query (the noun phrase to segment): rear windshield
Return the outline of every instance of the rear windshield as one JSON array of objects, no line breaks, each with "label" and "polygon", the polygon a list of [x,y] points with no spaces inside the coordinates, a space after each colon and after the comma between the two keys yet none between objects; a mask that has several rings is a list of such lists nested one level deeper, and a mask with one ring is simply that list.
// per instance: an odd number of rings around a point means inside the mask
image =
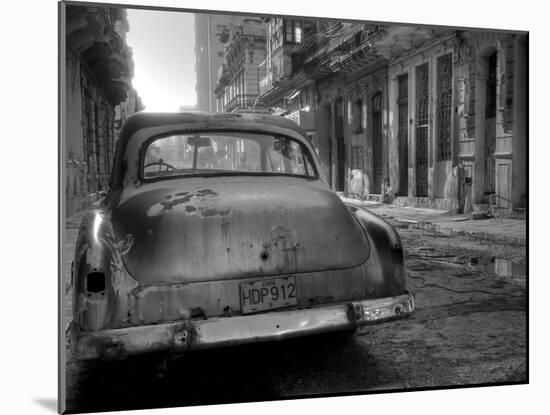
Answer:
[{"label": "rear windshield", "polygon": [[142,177],[147,180],[168,177],[202,174],[255,174],[295,175],[318,178],[318,173],[315,169],[312,156],[306,146],[299,142],[288,137],[264,134],[232,133],[207,133],[177,134],[160,137],[149,143],[145,150],[142,167]]}]

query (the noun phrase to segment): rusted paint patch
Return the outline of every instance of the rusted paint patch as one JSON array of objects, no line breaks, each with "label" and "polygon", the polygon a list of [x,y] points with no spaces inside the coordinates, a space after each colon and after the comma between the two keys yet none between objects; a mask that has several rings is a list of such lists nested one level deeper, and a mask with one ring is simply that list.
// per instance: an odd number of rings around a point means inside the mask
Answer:
[{"label": "rusted paint patch", "polygon": [[299,249],[300,244],[298,243],[297,238],[296,231],[288,227],[283,226],[279,225],[272,228],[271,230],[272,240],[272,244],[280,250],[290,250]]},{"label": "rusted paint patch", "polygon": [[132,234],[127,234],[126,237],[117,244],[117,247],[121,256],[127,254],[130,250],[134,242],[134,238]]},{"label": "rusted paint patch", "polygon": [[179,205],[184,204],[190,201],[193,195],[179,193],[183,196],[176,198],[174,198],[170,195],[165,198],[169,199],[154,205],[148,210],[147,215],[150,216],[159,216],[163,214],[166,210],[170,210]]},{"label": "rusted paint patch", "polygon": [[162,216],[166,211],[174,209],[182,210],[187,215],[195,215],[204,217],[215,216],[225,216],[229,214],[231,210],[227,208],[220,208],[205,206],[199,206],[206,202],[208,198],[217,197],[218,193],[210,189],[202,189],[195,192],[196,193],[186,192],[180,192],[165,196],[165,200],[150,207],[147,212],[148,217]]},{"label": "rusted paint patch", "polygon": [[203,190],[198,190],[196,194],[198,197],[211,196],[218,196],[218,193],[210,189],[201,189]]},{"label": "rusted paint patch", "polygon": [[199,211],[203,214],[202,215],[206,217],[211,216],[227,216],[232,211],[228,208],[220,208],[222,209],[214,208],[205,208],[207,209],[202,209]]}]

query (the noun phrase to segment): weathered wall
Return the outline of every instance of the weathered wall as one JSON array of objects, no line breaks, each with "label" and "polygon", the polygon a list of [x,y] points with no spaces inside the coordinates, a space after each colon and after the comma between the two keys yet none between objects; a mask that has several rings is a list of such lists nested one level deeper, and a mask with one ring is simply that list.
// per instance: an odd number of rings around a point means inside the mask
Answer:
[{"label": "weathered wall", "polygon": [[83,132],[81,123],[82,109],[80,66],[79,60],[69,50],[66,55],[66,138],[66,174],[65,191],[67,215],[70,215],[84,208],[88,202],[88,195],[86,179],[87,173],[87,162],[84,150],[84,143]]},{"label": "weathered wall", "polygon": [[456,199],[456,175],[453,171],[452,162],[449,160],[445,161],[439,161],[434,163],[433,174],[433,194],[436,199]]},{"label": "weathered wall", "polygon": [[[362,196],[367,197],[375,192],[373,188],[374,178],[373,130],[372,112],[373,98],[376,94],[381,93],[381,160],[377,160],[381,167],[379,180],[383,183],[389,178],[388,141],[388,105],[387,70],[385,66],[353,82],[347,82],[345,90],[345,121],[344,130],[346,142],[346,159],[347,191],[351,193],[351,181],[356,182],[363,180]],[[356,172],[355,175],[356,179],[352,179],[353,161],[352,151],[355,151],[355,156],[361,150],[361,159],[359,169],[362,175],[361,180]],[[361,130],[356,132],[355,117],[361,116]],[[361,111],[354,110],[354,106],[358,100],[361,100]]]},{"label": "weathered wall", "polygon": [[[451,157],[447,160],[439,160],[438,155],[439,144],[438,137],[438,115],[437,72],[438,58],[452,53],[453,109],[457,108],[456,95],[458,73],[457,68],[454,37],[448,35],[417,50],[392,61],[388,67],[388,141],[389,173],[390,183],[393,189],[398,189],[400,169],[408,168],[408,194],[409,198],[416,196],[417,164],[416,146],[417,142],[416,131],[416,67],[428,63],[428,105],[429,121],[427,134],[428,154],[428,197],[434,206],[456,206],[458,188],[457,147],[451,144]],[[399,165],[398,134],[398,78],[404,75],[408,78],[408,161],[407,166]],[[457,132],[457,123],[454,109],[451,121],[451,143],[456,142]]]},{"label": "weathered wall", "polygon": [[336,141],[334,133],[334,103],[336,99],[344,94],[343,88],[344,84],[343,80],[334,80],[330,79],[322,82],[318,85],[319,103],[319,116],[316,121],[319,143],[319,155],[327,177],[333,189],[336,189],[337,171],[337,154]]},{"label": "weathered wall", "polygon": [[133,65],[132,52],[125,42],[125,34],[129,29],[125,9],[88,7],[79,5],[69,5],[66,9],[66,32],[64,53],[66,57],[64,106],[65,124],[66,169],[65,174],[66,215],[72,215],[97,198],[100,190],[105,190],[108,185],[110,171],[114,155],[114,106],[128,99],[128,91],[132,90]]},{"label": "weathered wall", "polygon": [[[526,56],[521,50],[521,40],[525,36],[496,32],[472,32],[464,34],[464,41],[460,48],[461,60],[461,78],[459,82],[459,122],[460,128],[459,139],[460,151],[459,155],[461,164],[472,178],[472,193],[474,204],[486,204],[490,203],[487,189],[493,187],[501,214],[510,214],[513,208],[524,206],[526,185],[526,159],[525,155],[526,141],[526,102],[525,97],[527,85],[525,75]],[[489,56],[496,51],[496,144],[494,152],[490,155],[494,160],[494,178],[490,177],[487,173],[485,148],[487,136],[484,120],[487,107],[487,81],[489,73]]]},{"label": "weathered wall", "polygon": [[258,68],[266,56],[265,43],[261,42],[252,42],[247,45],[244,51],[244,95],[259,95],[259,86],[261,75]]},{"label": "weathered wall", "polygon": [[514,58],[515,62],[514,95],[513,99],[515,103],[513,115],[514,119],[513,136],[514,134],[513,147],[513,168],[514,174],[512,186],[512,199],[513,207],[523,209],[527,208],[527,162],[528,158],[527,151],[527,143],[528,139],[527,128],[528,123],[527,104],[527,57],[528,49],[526,36],[517,36],[514,40]]},{"label": "weathered wall", "polygon": [[207,14],[195,14],[195,61],[196,83],[195,88],[197,95],[197,109],[200,111],[216,111],[216,96],[214,92],[217,80],[218,67],[223,63],[225,58],[224,51],[224,44],[220,42],[219,35],[223,29],[230,25],[238,25],[242,23],[243,18],[238,16]]},{"label": "weathered wall", "polygon": [[67,153],[66,168],[66,187],[67,215],[71,215],[81,210],[99,197],[99,191],[107,189],[114,157],[116,139],[114,131],[114,106],[108,102],[87,70],[81,67],[79,60],[69,51],[67,55],[66,132],[66,147]]},{"label": "weathered wall", "polygon": [[[372,48],[359,57],[356,49],[329,48],[328,57],[315,62],[320,68],[295,73],[288,82],[276,86],[277,93],[268,94],[272,101],[285,99],[281,105],[288,110],[297,110],[304,106],[293,98],[295,91],[304,89],[307,76],[315,76],[316,104],[316,143],[322,163],[334,189],[338,186],[338,154],[335,133],[335,102],[339,97],[343,99],[344,136],[345,152],[344,191],[362,197],[373,193],[377,177],[384,185],[375,193],[384,193],[388,182],[393,194],[399,193],[403,203],[452,209],[462,209],[467,194],[478,204],[487,199],[484,188],[486,182],[484,156],[486,96],[488,57],[493,51],[497,51],[495,107],[495,148],[491,156],[495,161],[494,188],[502,207],[509,212],[513,206],[526,206],[526,146],[527,136],[526,105],[526,38],[519,35],[500,32],[460,31],[399,27],[391,27],[372,40]],[[407,79],[407,97],[402,99],[408,103],[406,118],[407,150],[404,160],[400,160],[399,139],[399,80],[402,75]],[[382,112],[382,151],[378,158],[373,153],[373,128],[372,97],[381,92]],[[423,64],[428,69],[426,88],[425,127],[419,128],[420,116],[417,112],[417,76],[421,75],[418,69]],[[418,130],[426,138],[425,164],[420,168],[419,141]],[[376,160],[382,164],[377,176],[373,173]],[[357,111],[354,103],[361,99],[361,111]],[[362,129],[357,128],[358,113],[361,117]],[[407,180],[404,186],[399,186],[402,178]]]}]

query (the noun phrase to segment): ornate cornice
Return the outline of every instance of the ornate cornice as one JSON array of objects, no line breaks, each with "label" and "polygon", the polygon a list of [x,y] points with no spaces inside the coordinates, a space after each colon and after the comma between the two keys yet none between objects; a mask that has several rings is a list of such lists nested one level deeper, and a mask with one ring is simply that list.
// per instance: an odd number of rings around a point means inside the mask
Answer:
[{"label": "ornate cornice", "polygon": [[77,6],[69,5],[67,9],[67,32],[66,39],[68,48],[80,58],[98,83],[99,87],[112,105],[116,105],[123,101],[127,98],[127,93],[131,86],[131,79],[133,75],[133,66],[132,52],[123,37],[128,29],[125,10],[94,7]]}]

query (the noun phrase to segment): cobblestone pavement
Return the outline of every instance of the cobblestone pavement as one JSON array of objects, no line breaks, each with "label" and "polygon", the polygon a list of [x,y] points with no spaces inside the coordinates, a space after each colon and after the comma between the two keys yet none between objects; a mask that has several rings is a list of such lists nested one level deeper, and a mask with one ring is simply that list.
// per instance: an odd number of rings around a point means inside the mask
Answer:
[{"label": "cobblestone pavement", "polygon": [[341,197],[345,202],[364,207],[385,218],[391,218],[401,223],[406,223],[413,227],[433,230],[439,232],[460,235],[475,239],[498,240],[505,242],[514,242],[526,244],[527,228],[525,219],[507,218],[493,218],[477,219],[443,210],[422,208],[405,207],[373,202],[362,202],[356,199]]},{"label": "cobblestone pavement", "polygon": [[[412,317],[369,327],[348,340],[338,340],[324,337],[195,353],[169,363],[168,375],[161,379],[155,378],[152,362],[144,359],[113,364],[81,363],[69,358],[67,367],[68,383],[68,408],[81,411],[129,409],[266,400],[297,396],[444,386],[508,382],[521,383],[527,380],[526,341],[526,301],[525,244],[468,238],[463,235],[445,234],[412,227],[395,216],[388,218],[400,232],[406,251],[410,290],[416,293],[417,311]],[[70,252],[76,236],[77,219],[68,222],[66,248]]]}]

